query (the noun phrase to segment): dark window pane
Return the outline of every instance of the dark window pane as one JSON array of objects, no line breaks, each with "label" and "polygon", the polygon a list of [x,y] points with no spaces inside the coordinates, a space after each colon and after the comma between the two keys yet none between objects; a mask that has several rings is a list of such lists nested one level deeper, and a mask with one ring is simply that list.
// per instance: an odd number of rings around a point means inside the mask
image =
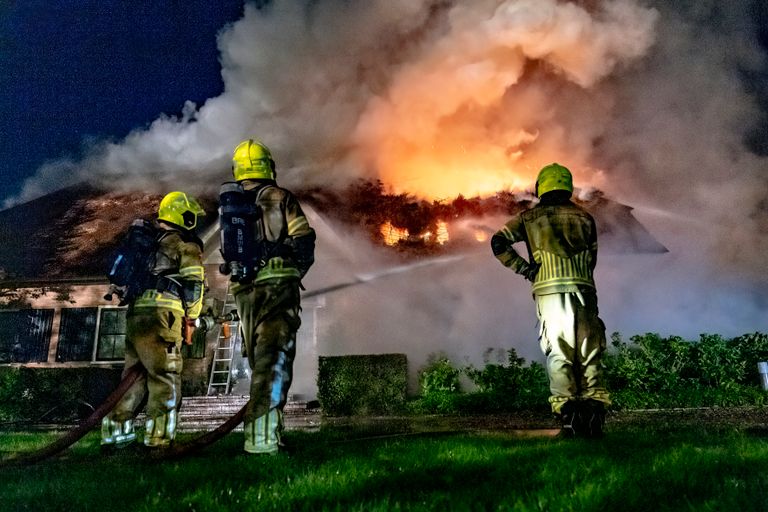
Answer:
[{"label": "dark window pane", "polygon": [[101,313],[100,328],[100,334],[124,334],[126,331],[126,309],[102,309]]},{"label": "dark window pane", "polygon": [[61,322],[59,332],[59,339],[56,362],[79,361],[91,361],[95,337],[98,308],[68,308],[61,311]]},{"label": "dark window pane", "polygon": [[28,309],[26,310],[0,311],[0,363],[21,362],[47,362],[54,309]]},{"label": "dark window pane", "polygon": [[101,310],[101,316],[99,324],[99,333],[96,360],[103,361],[120,360],[124,358],[125,350],[126,316],[127,310],[123,308],[106,308]]}]

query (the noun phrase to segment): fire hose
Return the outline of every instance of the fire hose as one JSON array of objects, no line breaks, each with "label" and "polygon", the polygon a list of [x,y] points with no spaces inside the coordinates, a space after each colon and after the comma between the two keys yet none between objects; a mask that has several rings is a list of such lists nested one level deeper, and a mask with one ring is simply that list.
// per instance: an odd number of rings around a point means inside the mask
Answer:
[{"label": "fire hose", "polygon": [[[187,443],[174,444],[169,448],[157,452],[156,458],[174,458],[183,456],[193,451],[203,448],[216,442],[236,428],[243,420],[248,404],[246,403],[240,410],[215,429],[200,436]],[[196,320],[195,326],[203,331],[207,331],[214,328],[217,324],[221,326],[223,337],[230,337],[229,323],[239,321],[239,317],[237,311],[233,310],[227,313],[220,315],[216,315],[210,308]]]},{"label": "fire hose", "polygon": [[[76,427],[57,440],[39,449],[25,453],[17,453],[0,460],[0,468],[15,465],[28,465],[36,463],[56,455],[78,441],[99,424],[104,417],[109,413],[128,390],[146,371],[140,363],[129,368],[124,377],[117,387],[100,406]],[[159,457],[178,457],[214,443],[233,430],[243,419],[247,405],[239,411],[216,429],[201,436],[188,443],[180,444],[158,453]],[[219,316],[214,315],[209,311],[202,319],[202,327],[205,331],[218,323],[228,332],[228,322],[239,320],[235,311]]]},{"label": "fire hose", "polygon": [[[61,438],[42,448],[26,454],[15,454],[0,461],[0,468],[7,466],[33,464],[59,453],[79,440],[98,424],[114,407],[131,386],[144,372],[142,364],[136,364],[127,371],[125,377],[109,397],[85,420],[77,427]],[[187,443],[178,444],[157,453],[158,458],[170,458],[179,457],[212,444],[219,440],[236,428],[243,421],[248,403],[235,414],[214,430],[200,436]],[[423,266],[450,262],[465,257],[460,255],[429,260],[410,265],[397,267],[373,274],[358,275],[352,280],[303,294],[304,298],[324,294],[365,283],[388,275],[401,273]],[[229,322],[237,322],[239,318],[235,310],[223,315],[216,315],[209,309],[196,323],[197,328],[208,330],[218,323],[228,336]]]},{"label": "fire hose", "polygon": [[[248,404],[247,402],[239,411],[214,430],[199,437],[188,443],[180,444],[158,453],[159,457],[179,457],[214,443],[236,428],[243,420]],[[435,258],[414,264],[387,269],[376,273],[356,275],[353,280],[337,284],[302,294],[303,298],[322,295],[361,284],[390,275],[409,271],[413,269],[428,265],[448,263],[464,258],[464,255]],[[219,316],[216,316],[209,307],[207,312],[200,316],[196,324],[198,328],[205,330],[212,329],[217,323],[225,330],[224,335],[229,336],[228,323],[240,321],[236,310]]]},{"label": "fire hose", "polygon": [[104,402],[76,427],[57,440],[39,449],[26,453],[17,453],[0,460],[0,467],[15,465],[27,465],[35,463],[57,454],[78,441],[96,426],[100,424],[101,420],[114,408],[117,403],[128,390],[145,372],[142,364],[136,364],[128,369],[119,385],[107,398]]},{"label": "fire hose", "polygon": [[217,428],[198,437],[189,442],[181,444],[175,444],[168,448],[157,453],[158,458],[173,458],[180,457],[199,449],[203,448],[212,444],[219,440],[236,428],[243,420],[248,404],[247,404]]}]

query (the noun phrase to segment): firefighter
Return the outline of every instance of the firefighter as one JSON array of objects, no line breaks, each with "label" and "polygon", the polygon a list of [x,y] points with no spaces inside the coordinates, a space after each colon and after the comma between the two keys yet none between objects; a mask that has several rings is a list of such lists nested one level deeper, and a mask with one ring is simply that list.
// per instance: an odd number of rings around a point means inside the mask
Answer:
[{"label": "firefighter", "polygon": [[[551,395],[549,399],[553,413],[561,420],[563,436],[601,437],[605,418],[605,407],[610,404],[609,395],[604,386],[601,357],[606,347],[605,327],[598,315],[597,295],[593,276],[597,255],[597,238],[595,221],[590,214],[570,200],[573,191],[572,176],[567,167],[554,163],[542,168],[537,178],[535,194],[540,200],[535,206],[514,216],[491,239],[492,254],[504,265],[530,281],[539,321],[539,344],[545,356]],[[522,258],[512,246],[522,241],[527,249],[528,259]]]},{"label": "firefighter", "polygon": [[[137,270],[131,279],[142,284],[136,297],[129,299],[126,323],[125,370],[140,362],[146,370],[146,376],[141,378],[129,389],[110,414],[103,419],[101,445],[106,449],[128,445],[136,439],[133,420],[145,397],[147,397],[144,445],[151,448],[165,448],[174,440],[181,397],[181,374],[182,368],[181,345],[185,335],[189,338],[194,322],[201,312],[204,286],[204,270],[202,262],[203,243],[195,234],[198,218],[205,213],[197,201],[183,192],[176,191],[168,194],[161,200],[156,221],[152,222],[154,242],[149,250],[154,252],[145,269]],[[130,250],[124,255],[130,259]]]},{"label": "firefighter", "polygon": [[248,252],[254,255],[254,263],[239,277],[235,277],[235,269],[224,267],[225,272],[233,271],[231,290],[235,298],[243,337],[243,348],[252,372],[249,401],[244,420],[245,452],[257,454],[275,454],[282,445],[283,411],[292,379],[296,345],[296,334],[300,324],[300,283],[314,261],[315,234],[295,197],[290,191],[277,186],[275,163],[267,146],[257,140],[249,139],[238,144],[233,153],[233,176],[249,204],[257,214],[252,217],[254,238]]}]

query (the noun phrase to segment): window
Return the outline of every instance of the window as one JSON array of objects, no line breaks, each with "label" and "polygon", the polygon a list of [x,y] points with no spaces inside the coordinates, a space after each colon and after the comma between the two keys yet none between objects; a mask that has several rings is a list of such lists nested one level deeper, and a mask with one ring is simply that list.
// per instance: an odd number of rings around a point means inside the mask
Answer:
[{"label": "window", "polygon": [[48,358],[48,353],[54,309],[27,309],[25,310],[14,310],[0,311],[0,363],[25,362],[45,362]]},{"label": "window", "polygon": [[93,356],[93,345],[96,333],[98,312],[100,308],[93,307],[89,308],[62,308],[56,362],[82,361],[90,361]]},{"label": "window", "polygon": [[100,361],[106,361],[123,360],[125,352],[126,326],[126,316],[127,310],[122,308],[102,308],[100,311],[97,348],[95,360]]},{"label": "window", "polygon": [[108,307],[92,307],[88,308],[67,308],[62,310],[56,362],[80,361],[118,361],[123,359],[125,350],[126,318],[127,309]]}]

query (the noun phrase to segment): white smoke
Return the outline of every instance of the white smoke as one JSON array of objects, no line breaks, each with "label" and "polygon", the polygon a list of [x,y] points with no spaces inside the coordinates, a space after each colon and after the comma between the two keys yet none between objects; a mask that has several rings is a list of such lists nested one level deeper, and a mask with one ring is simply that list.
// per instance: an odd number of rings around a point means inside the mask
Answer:
[{"label": "white smoke", "polygon": [[[528,188],[540,166],[556,160],[572,168],[578,186],[594,186],[637,208],[638,217],[671,249],[670,255],[602,258],[597,270],[603,316],[610,329],[694,335],[707,331],[733,335],[766,328],[765,255],[768,251],[767,161],[745,149],[744,136],[762,115],[739,70],[765,70],[765,54],[758,47],[746,0],[723,2],[708,0],[674,2],[631,0],[560,1],[550,0],[369,0],[365,2],[276,0],[261,10],[246,3],[243,19],[223,29],[219,37],[225,93],[198,106],[187,103],[180,118],[161,118],[121,141],[96,144],[85,161],[52,161],[27,182],[18,200],[28,199],[60,185],[95,178],[113,185],[211,190],[228,177],[231,149],[243,138],[256,137],[268,143],[277,160],[279,182],[288,188],[309,185],[336,186],[359,177],[380,178],[394,189],[437,197],[495,190],[501,185]],[[449,276],[430,270],[423,279],[399,277],[352,292],[349,303],[361,309],[330,329],[346,349],[369,332],[365,325],[399,326],[391,333],[398,345],[449,344],[489,344],[505,338],[510,322],[501,312],[514,307],[514,322],[528,327],[527,340],[534,336],[525,286],[499,266],[489,253],[482,263],[451,267]]]},{"label": "white smoke", "polygon": [[[359,176],[376,177],[405,190],[431,196],[494,191],[504,186],[526,185],[542,161],[556,157],[567,158],[577,173],[588,180],[589,154],[583,146],[596,136],[589,122],[577,121],[570,113],[573,103],[585,103],[596,116],[608,116],[602,93],[587,94],[600,80],[640,58],[651,46],[656,12],[629,0],[607,2],[592,13],[574,3],[551,0],[481,0],[468,5],[441,0],[411,0],[359,2],[279,0],[262,10],[246,3],[243,19],[219,33],[224,93],[199,107],[188,102],[179,118],[161,117],[147,128],[134,131],[124,141],[95,143],[84,162],[58,161],[47,164],[25,186],[20,199],[27,199],[51,187],[95,177],[113,186],[174,188],[179,181],[194,189],[227,178],[232,147],[244,138],[254,136],[266,141],[277,157],[282,182],[287,185],[334,183]],[[546,70],[525,83],[524,74],[533,64]],[[438,166],[448,189],[431,174]],[[481,166],[473,179],[466,170],[467,165]]]}]

